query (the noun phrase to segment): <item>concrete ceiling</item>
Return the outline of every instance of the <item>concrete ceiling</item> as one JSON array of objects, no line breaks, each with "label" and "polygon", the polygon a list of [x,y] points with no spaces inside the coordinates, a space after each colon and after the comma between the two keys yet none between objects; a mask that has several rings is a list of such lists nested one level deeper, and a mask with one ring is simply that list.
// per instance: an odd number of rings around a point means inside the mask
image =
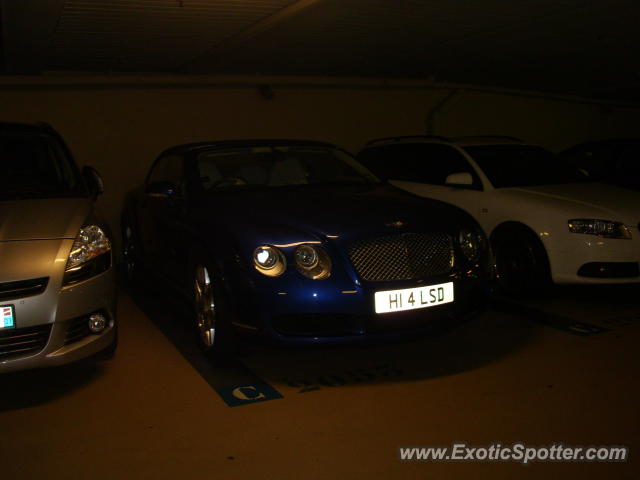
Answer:
[{"label": "concrete ceiling", "polygon": [[446,2],[430,0],[186,0],[6,0],[2,3],[3,69],[5,74],[38,73],[56,71],[70,72],[312,75],[421,78],[441,82],[472,84],[608,99],[640,101],[640,4],[635,0],[455,0]]}]

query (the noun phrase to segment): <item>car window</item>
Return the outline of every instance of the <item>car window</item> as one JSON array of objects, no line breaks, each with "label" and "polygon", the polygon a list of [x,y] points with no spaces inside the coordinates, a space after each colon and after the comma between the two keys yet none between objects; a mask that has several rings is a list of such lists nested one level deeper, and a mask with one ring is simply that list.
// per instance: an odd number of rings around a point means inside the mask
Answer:
[{"label": "car window", "polygon": [[426,183],[436,185],[445,185],[447,177],[454,173],[468,173],[472,175],[475,187],[480,187],[480,182],[474,170],[461,153],[451,146],[441,144],[419,143],[406,143],[369,148],[363,150],[358,157],[359,161],[381,178]]},{"label": "car window", "polygon": [[198,156],[197,163],[201,185],[206,190],[222,188],[249,186],[272,187],[345,183],[369,183],[378,181],[374,175],[361,165],[350,155],[336,148],[311,146],[261,146],[218,149],[202,153]]},{"label": "car window", "polygon": [[486,145],[465,147],[465,151],[471,156],[491,182],[495,188],[574,183],[589,181],[589,177],[582,174],[573,166],[563,159],[540,147],[525,145],[508,145]]},{"label": "car window", "polygon": [[87,192],[80,178],[77,168],[56,139],[47,134],[18,132],[0,132],[0,175],[3,181],[3,186],[0,196],[3,199],[44,198],[78,196],[86,196]]},{"label": "car window", "polygon": [[172,155],[163,157],[157,160],[152,167],[147,182],[148,184],[155,183],[168,183],[172,185],[179,186],[183,185],[184,181],[184,162],[181,156]]}]

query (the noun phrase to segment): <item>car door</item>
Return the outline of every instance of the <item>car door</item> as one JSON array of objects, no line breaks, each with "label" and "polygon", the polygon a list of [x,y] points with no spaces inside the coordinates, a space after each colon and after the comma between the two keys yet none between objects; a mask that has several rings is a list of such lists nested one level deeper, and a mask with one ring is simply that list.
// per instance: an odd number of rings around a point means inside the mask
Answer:
[{"label": "car door", "polygon": [[[483,186],[480,178],[462,153],[453,146],[437,143],[400,143],[366,149],[358,159],[380,177],[386,179],[393,185],[420,196],[440,200],[462,208],[480,221],[486,206],[484,205]],[[469,184],[446,183],[452,174],[468,174]]]},{"label": "car door", "polygon": [[180,231],[183,229],[186,203],[184,158],[178,155],[168,155],[157,159],[150,171],[145,184],[145,191],[142,198],[142,215],[139,215],[140,221],[140,233],[148,263],[154,271],[170,279],[174,279],[174,274],[180,263],[178,259],[179,253],[177,249],[178,242],[181,237]]}]

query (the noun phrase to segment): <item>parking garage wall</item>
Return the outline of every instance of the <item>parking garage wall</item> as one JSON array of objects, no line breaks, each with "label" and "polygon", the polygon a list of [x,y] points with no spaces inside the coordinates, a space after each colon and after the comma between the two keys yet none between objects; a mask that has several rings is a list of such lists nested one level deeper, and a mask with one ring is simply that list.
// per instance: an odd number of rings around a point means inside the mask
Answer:
[{"label": "parking garage wall", "polygon": [[[325,140],[355,151],[371,138],[398,135],[433,133],[448,136],[497,134],[515,136],[557,151],[585,139],[635,135],[639,107],[517,92],[504,92],[479,88],[427,84],[409,81],[346,80],[250,77],[229,79],[177,78],[147,79],[80,77],[39,77],[4,79],[0,85],[0,120],[25,122],[46,121],[63,135],[80,164],[92,164],[102,173],[107,189],[100,203],[114,229],[118,229],[120,208],[126,191],[140,183],[151,163],[161,150],[175,144],[203,140],[278,137]],[[445,101],[455,91],[455,102]]]}]

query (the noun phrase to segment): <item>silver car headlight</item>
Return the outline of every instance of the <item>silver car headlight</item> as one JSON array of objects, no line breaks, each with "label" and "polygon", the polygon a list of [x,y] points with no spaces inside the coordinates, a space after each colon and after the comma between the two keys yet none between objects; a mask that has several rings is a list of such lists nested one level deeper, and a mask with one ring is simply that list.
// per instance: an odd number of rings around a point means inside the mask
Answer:
[{"label": "silver car headlight", "polygon": [[274,247],[266,245],[264,245],[255,249],[253,255],[253,260],[255,268],[261,273],[267,276],[275,277],[280,275],[286,270],[286,259],[283,253],[278,249]]},{"label": "silver car headlight", "polygon": [[460,231],[458,241],[460,248],[467,260],[473,263],[479,260],[483,246],[483,236],[474,231],[464,229]]},{"label": "silver car headlight", "polygon": [[568,227],[570,232],[575,233],[595,235],[606,238],[625,239],[631,239],[632,237],[630,230],[621,222],[596,219],[573,219],[568,221]]},{"label": "silver car headlight", "polygon": [[315,280],[321,280],[329,277],[331,272],[331,261],[329,256],[322,248],[308,244],[304,244],[297,247],[294,253],[295,262],[299,272],[306,277]]},{"label": "silver car headlight", "polygon": [[74,283],[91,277],[107,270],[111,264],[111,243],[108,237],[102,229],[96,225],[88,225],[81,228],[73,244],[67,260],[64,282],[65,284]]}]

